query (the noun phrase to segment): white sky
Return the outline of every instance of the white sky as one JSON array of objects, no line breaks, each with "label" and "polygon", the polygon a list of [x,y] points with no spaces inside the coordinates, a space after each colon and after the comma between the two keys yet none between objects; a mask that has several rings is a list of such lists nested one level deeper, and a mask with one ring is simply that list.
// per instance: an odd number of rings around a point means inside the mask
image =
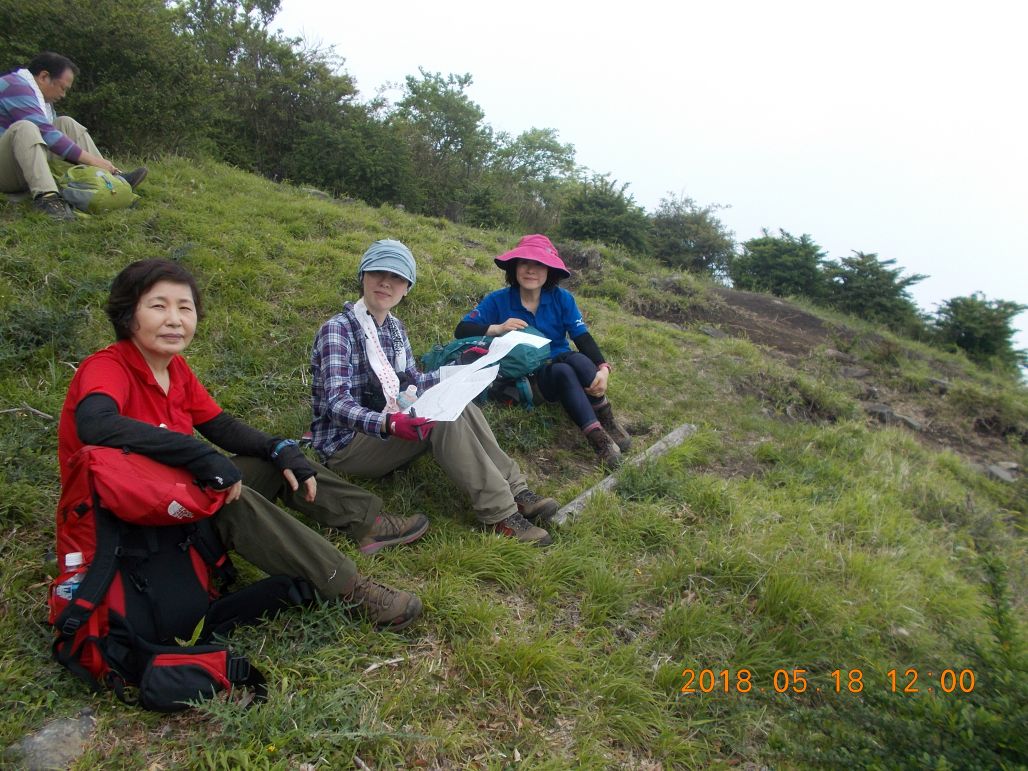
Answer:
[{"label": "white sky", "polygon": [[[517,134],[531,127],[558,129],[561,141],[575,145],[577,163],[626,183],[638,203],[652,212],[668,191],[688,195],[701,204],[729,204],[719,215],[740,242],[760,235],[761,228],[809,234],[834,259],[858,250],[896,259],[906,272],[932,276],[911,289],[920,307],[930,311],[942,300],[975,292],[1028,305],[1028,42],[1028,3],[1019,0],[937,1],[727,0],[638,0],[620,3],[523,0],[509,5],[482,1],[347,3],[336,0],[284,0],[273,28],[337,50],[365,99],[423,68],[431,72],[473,74],[469,97],[481,106],[492,129]],[[1019,316],[1017,346],[1028,349],[1028,313]]]}]

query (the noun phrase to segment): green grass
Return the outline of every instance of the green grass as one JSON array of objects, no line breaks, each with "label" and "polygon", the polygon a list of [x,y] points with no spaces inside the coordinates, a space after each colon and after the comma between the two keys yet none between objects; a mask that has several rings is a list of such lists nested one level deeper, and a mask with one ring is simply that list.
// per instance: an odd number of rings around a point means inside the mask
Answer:
[{"label": "green grass", "polygon": [[[326,533],[378,579],[419,592],[427,608],[423,620],[401,634],[379,634],[330,605],[283,616],[232,639],[270,678],[271,699],[256,711],[219,701],[171,718],[126,708],[108,694],[94,696],[50,660],[45,591],[57,493],[56,420],[75,364],[111,339],[102,310],[110,278],[132,259],[167,255],[196,272],[210,310],[188,355],[219,403],[263,429],[296,436],[308,423],[308,348],[318,325],[354,295],[358,257],[374,238],[400,238],[420,261],[418,286],[399,309],[419,353],[448,338],[461,314],[502,279],[490,260],[520,235],[470,229],[358,203],[321,200],[223,166],[171,158],[154,164],[138,208],[59,227],[11,207],[0,209],[0,695],[3,705],[0,746],[88,705],[96,711],[99,730],[76,768],[188,767],[206,769],[350,768],[356,756],[372,767],[690,768],[723,767],[1018,768],[1025,764],[1026,487],[991,481],[968,465],[961,445],[917,440],[907,431],[870,424],[861,416],[861,384],[839,377],[839,364],[819,351],[807,359],[785,359],[740,339],[710,339],[681,322],[702,315],[711,287],[630,255],[600,248],[600,266],[581,275],[576,294],[595,335],[614,365],[610,396],[642,449],[684,421],[698,425],[696,433],[661,459],[623,472],[617,490],[597,497],[541,551],[474,530],[468,502],[427,457],[370,486],[399,512],[426,511],[433,527],[415,546],[364,558],[336,534]],[[836,316],[841,338],[830,343],[874,371],[874,379],[938,422],[990,438],[1024,466],[1028,399],[1023,388],[976,370],[963,360]],[[488,407],[493,430],[540,491],[567,501],[602,477],[584,440],[559,408],[545,404],[533,411]],[[973,693],[892,694],[886,672],[972,669],[978,680]],[[686,669],[718,673],[717,688],[682,694]],[[807,669],[808,691],[775,693],[774,677]],[[862,670],[864,692],[849,693],[845,672]],[[938,376],[953,384],[944,396],[930,380]],[[738,688],[743,668],[752,674],[748,693]],[[835,693],[833,670],[844,672],[841,693]]]}]

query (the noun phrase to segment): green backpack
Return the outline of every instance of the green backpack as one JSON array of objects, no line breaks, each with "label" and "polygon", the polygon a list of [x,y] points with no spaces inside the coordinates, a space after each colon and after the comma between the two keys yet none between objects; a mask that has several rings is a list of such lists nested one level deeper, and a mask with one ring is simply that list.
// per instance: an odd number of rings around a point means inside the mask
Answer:
[{"label": "green backpack", "polygon": [[68,204],[79,210],[93,214],[100,213],[110,210],[131,207],[139,198],[133,191],[131,185],[120,176],[112,175],[96,167],[85,165],[74,165],[67,169],[58,181],[62,196]]},{"label": "green backpack", "polygon": [[[550,350],[549,341],[541,347],[537,348],[524,344],[516,345],[499,363],[499,374],[501,378],[516,379],[532,375],[550,359]],[[522,332],[540,337],[546,337],[540,331],[533,327],[529,326],[521,330]]]},{"label": "green backpack", "polygon": [[[550,348],[548,343],[538,349],[524,344],[517,346],[500,360],[498,376],[491,386],[476,399],[480,404],[486,396],[496,401],[509,405],[520,404],[531,411],[534,402],[532,389],[528,378],[550,360]],[[493,338],[485,337],[470,337],[453,340],[445,346],[438,344],[422,357],[423,369],[429,372],[448,364],[467,364],[484,354]],[[542,337],[546,337],[538,330],[530,326],[520,331]]]}]

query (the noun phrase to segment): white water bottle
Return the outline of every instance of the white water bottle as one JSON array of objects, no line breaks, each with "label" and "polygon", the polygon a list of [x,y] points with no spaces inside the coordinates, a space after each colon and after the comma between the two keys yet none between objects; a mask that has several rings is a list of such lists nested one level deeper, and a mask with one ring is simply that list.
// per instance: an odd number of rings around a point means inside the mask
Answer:
[{"label": "white water bottle", "polygon": [[72,599],[79,586],[84,579],[85,573],[81,568],[84,560],[82,552],[71,552],[66,555],[65,566],[67,572],[76,571],[73,575],[58,585],[55,589],[56,596],[68,601]]},{"label": "white water bottle", "polygon": [[400,412],[405,412],[418,400],[417,387],[412,384],[407,387],[404,392],[400,393],[397,398],[397,402]]}]

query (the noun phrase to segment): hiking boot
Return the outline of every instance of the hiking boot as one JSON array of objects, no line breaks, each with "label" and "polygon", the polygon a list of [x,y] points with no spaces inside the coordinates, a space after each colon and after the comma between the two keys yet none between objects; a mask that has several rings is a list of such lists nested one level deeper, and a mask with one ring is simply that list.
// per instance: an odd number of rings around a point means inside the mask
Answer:
[{"label": "hiking boot", "polygon": [[598,456],[602,465],[611,470],[618,468],[623,460],[618,446],[604,428],[598,427],[586,433],[587,440]]},{"label": "hiking boot", "polygon": [[148,168],[144,166],[141,166],[130,172],[119,174],[123,179],[130,184],[131,188],[135,189],[144,181],[148,173]]},{"label": "hiking boot", "polygon": [[429,519],[423,514],[417,514],[411,517],[405,518],[390,514],[383,511],[375,519],[369,532],[358,543],[360,551],[365,554],[373,554],[384,548],[410,543],[423,536],[429,527]]},{"label": "hiking boot", "polygon": [[422,603],[416,595],[405,591],[394,589],[379,583],[368,577],[358,575],[352,590],[341,599],[370,620],[379,631],[388,630],[396,631],[404,628],[421,615]]},{"label": "hiking boot", "polygon": [[603,428],[615,443],[623,454],[630,449],[632,443],[632,439],[625,429],[617,422],[612,413],[612,408],[609,401],[605,401],[601,406],[595,409],[596,416]]},{"label": "hiking boot", "polygon": [[526,520],[546,522],[558,511],[559,504],[554,498],[542,497],[530,490],[526,489],[513,497],[518,511]]},{"label": "hiking boot", "polygon": [[503,520],[487,527],[497,534],[515,538],[519,541],[544,546],[551,544],[552,540],[547,531],[528,522],[518,511]]},{"label": "hiking boot", "polygon": [[67,202],[57,192],[48,192],[35,197],[32,202],[33,207],[53,219],[59,221],[72,221],[76,220],[76,215]]}]

